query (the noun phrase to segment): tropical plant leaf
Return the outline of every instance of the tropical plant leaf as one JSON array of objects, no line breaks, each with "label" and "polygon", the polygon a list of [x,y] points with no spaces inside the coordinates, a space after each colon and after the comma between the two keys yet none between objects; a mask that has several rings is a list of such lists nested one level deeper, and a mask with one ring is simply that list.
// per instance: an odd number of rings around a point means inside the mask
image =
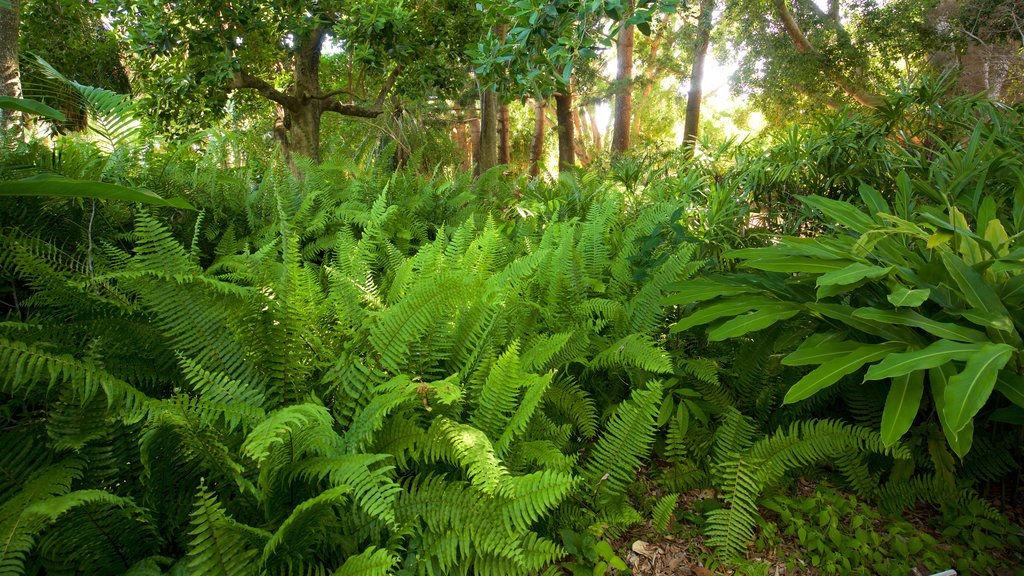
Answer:
[{"label": "tropical plant leaf", "polygon": [[979,351],[968,359],[963,370],[950,379],[944,393],[945,404],[944,409],[948,425],[956,432],[961,431],[982,408],[993,390],[998,373],[1006,364],[1015,350],[1011,345],[988,343]]},{"label": "tropical plant leaf", "polygon": [[923,394],[925,372],[923,370],[909,373],[893,378],[886,400],[881,423],[881,436],[884,446],[890,447],[896,444],[899,440],[911,427],[917,415]]},{"label": "tropical plant leaf", "polygon": [[137,202],[153,205],[189,210],[196,210],[190,203],[180,198],[165,199],[150,191],[136,188],[131,188],[109,183],[86,180],[78,180],[50,174],[42,174],[19,180],[0,182],[0,196],[36,196],[92,198]]},{"label": "tropical plant leaf", "polygon": [[887,300],[893,305],[897,307],[917,307],[924,303],[930,296],[930,289],[911,289],[904,287],[900,287],[887,296]]},{"label": "tropical plant leaf", "polygon": [[839,358],[827,361],[795,383],[787,393],[784,399],[784,404],[790,404],[808,398],[819,391],[836,383],[839,379],[860,369],[864,364],[876,361],[892,353],[905,348],[905,344],[898,342],[888,342],[884,343],[862,346]]},{"label": "tropical plant leaf", "polygon": [[940,366],[951,361],[965,361],[982,349],[985,343],[965,343],[946,340],[939,340],[923,349],[891,354],[880,362],[870,367],[864,379],[865,381],[899,377],[920,370],[925,370]]},{"label": "tropical plant leaf", "polygon": [[65,121],[66,117],[63,113],[41,102],[31,99],[17,98],[6,96],[0,96],[0,109],[17,111],[41,116],[58,121]]}]

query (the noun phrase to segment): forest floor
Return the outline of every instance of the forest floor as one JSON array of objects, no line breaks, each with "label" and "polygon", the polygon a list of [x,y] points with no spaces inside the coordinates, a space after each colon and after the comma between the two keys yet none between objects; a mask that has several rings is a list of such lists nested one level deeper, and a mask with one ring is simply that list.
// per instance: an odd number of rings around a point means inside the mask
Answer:
[{"label": "forest floor", "polygon": [[[677,525],[667,530],[676,534],[659,534],[654,530],[642,526],[627,533],[611,543],[626,562],[634,576],[737,576],[748,573],[742,570],[715,570],[708,567],[716,556],[713,550],[706,546],[698,529],[687,530],[685,525]],[[795,539],[784,537],[774,549],[760,552],[752,551],[745,559],[752,565],[760,565],[756,573],[766,576],[798,575],[817,576],[821,571],[799,560],[806,552]],[[1024,576],[1024,550],[1008,552],[1002,563],[1016,568],[985,572],[993,576]],[[680,494],[677,511],[693,511],[695,502],[715,497],[713,490],[696,489]],[[934,510],[919,509],[903,516],[919,530],[940,537],[929,525],[935,514]],[[1002,512],[1017,526],[1024,526],[1024,502],[1014,507],[1002,507]],[[795,492],[797,496],[810,497],[814,494],[816,482],[800,477]],[[907,576],[933,576],[936,572],[919,565]],[[662,494],[651,494],[656,497]]]}]

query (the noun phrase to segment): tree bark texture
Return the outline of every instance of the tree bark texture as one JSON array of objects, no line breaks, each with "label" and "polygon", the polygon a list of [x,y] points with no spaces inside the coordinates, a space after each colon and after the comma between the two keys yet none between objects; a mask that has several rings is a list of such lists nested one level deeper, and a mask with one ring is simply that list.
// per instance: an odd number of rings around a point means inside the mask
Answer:
[{"label": "tree bark texture", "polygon": [[540,163],[543,153],[545,134],[545,102],[542,98],[535,101],[534,120],[535,118],[529,164],[529,175],[532,179],[538,177],[540,172]]},{"label": "tree bark texture", "polygon": [[[0,9],[0,96],[20,98],[22,94],[18,61],[18,46],[20,23],[20,0],[11,0],[11,9]],[[17,118],[13,111],[2,110],[0,114],[0,127],[5,129]]]},{"label": "tree bark texture", "polygon": [[510,115],[509,108],[506,102],[502,99],[498,108],[498,163],[506,165],[511,164],[510,125]]},{"label": "tree bark texture", "polygon": [[[632,79],[635,25],[629,24],[620,27],[616,43],[617,53],[617,69],[612,148],[612,154],[623,154],[629,150],[632,106]],[[632,15],[634,4],[634,0],[629,0],[626,16]]]},{"label": "tree bark texture", "polygon": [[559,164],[559,173],[571,170],[575,163],[574,131],[572,113],[572,93],[566,92],[555,94],[557,128],[558,136]]},{"label": "tree bark texture", "polygon": [[694,60],[692,66],[690,78],[690,87],[688,95],[685,116],[683,141],[686,154],[691,157],[695,150],[699,130],[700,112],[702,101],[702,85],[706,55],[708,50],[713,23],[713,14],[715,7],[715,0],[701,0],[701,5],[694,48]]},{"label": "tree bark texture", "polygon": [[282,92],[269,83],[243,70],[234,73],[230,85],[231,89],[252,89],[279,106],[279,120],[275,128],[275,137],[281,142],[284,153],[290,164],[292,153],[303,154],[319,164],[320,158],[320,126],[323,113],[332,112],[347,116],[369,118],[374,118],[383,113],[385,98],[393,87],[402,70],[401,66],[396,66],[385,79],[375,101],[369,106],[350,102],[343,102],[337,99],[338,94],[351,93],[348,89],[324,94],[320,86],[319,69],[323,41],[327,30],[324,26],[319,26],[304,36],[297,37],[292,59],[292,86],[287,92]]},{"label": "tree bark texture", "polygon": [[587,166],[590,162],[590,155],[586,148],[586,136],[579,112],[579,108],[574,107],[572,111],[575,143],[574,149],[575,149],[577,158],[581,166]]},{"label": "tree bark texture", "polygon": [[476,160],[476,168],[475,173],[479,175],[498,164],[497,141],[498,98],[496,92],[488,90],[481,95],[481,110],[480,129]]}]

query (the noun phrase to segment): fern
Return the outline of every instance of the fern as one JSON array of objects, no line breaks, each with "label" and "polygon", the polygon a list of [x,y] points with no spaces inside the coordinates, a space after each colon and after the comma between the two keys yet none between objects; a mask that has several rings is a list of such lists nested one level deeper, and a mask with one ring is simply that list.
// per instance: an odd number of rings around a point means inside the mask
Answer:
[{"label": "fern", "polygon": [[379,549],[371,546],[359,554],[347,558],[342,566],[332,573],[332,576],[388,576],[399,559],[394,554],[385,549]]},{"label": "fern", "polygon": [[661,400],[661,384],[655,381],[633,392],[628,400],[618,405],[606,426],[606,431],[589,452],[583,467],[583,473],[591,490],[610,496],[621,495],[628,483],[635,479],[635,473],[649,453],[656,428],[656,419]]},{"label": "fern", "polygon": [[244,535],[236,528],[236,524],[224,511],[214,494],[208,491],[205,485],[200,485],[191,517],[190,541],[188,548],[188,567],[193,572],[214,576],[243,576],[256,573],[256,565],[258,552]]},{"label": "fern", "polygon": [[638,334],[630,334],[611,344],[608,348],[594,356],[589,365],[590,369],[601,369],[633,367],[657,374],[670,374],[674,371],[671,361],[667,354],[655,346],[652,338]]}]

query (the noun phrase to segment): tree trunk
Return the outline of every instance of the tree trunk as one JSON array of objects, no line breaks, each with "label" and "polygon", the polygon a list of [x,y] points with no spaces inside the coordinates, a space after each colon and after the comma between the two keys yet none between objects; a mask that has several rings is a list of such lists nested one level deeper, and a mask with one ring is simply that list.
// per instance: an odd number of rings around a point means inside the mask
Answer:
[{"label": "tree trunk", "polygon": [[683,139],[685,152],[691,158],[695,150],[699,129],[700,112],[702,97],[702,84],[704,72],[704,65],[708,49],[713,22],[713,14],[715,7],[715,0],[701,0],[701,9],[698,21],[694,51],[694,60],[692,66],[689,91],[686,108]]},{"label": "tree trunk", "polygon": [[470,110],[469,130],[470,140],[470,148],[469,150],[474,169],[476,168],[476,161],[478,157],[479,144],[481,135],[481,124],[480,115],[475,105]]},{"label": "tree trunk", "polygon": [[481,95],[481,115],[479,139],[476,158],[477,162],[475,173],[479,175],[498,164],[497,147],[497,115],[498,101],[497,94],[493,91],[488,90]]},{"label": "tree trunk", "polygon": [[587,166],[590,162],[590,156],[585,146],[585,135],[578,108],[573,108],[572,112],[573,124],[574,128],[575,148],[576,153],[581,166]]},{"label": "tree trunk", "polygon": [[532,140],[529,167],[529,175],[532,179],[538,177],[540,172],[540,163],[543,153],[545,134],[545,101],[542,99],[536,99],[534,114],[535,119],[533,136]]},{"label": "tree trunk", "polygon": [[510,129],[510,115],[508,106],[502,98],[498,111],[498,163],[506,165],[511,164]]},{"label": "tree trunk", "polygon": [[[20,98],[22,94],[18,61],[18,46],[20,22],[20,0],[11,0],[11,9],[0,8],[0,96]],[[14,111],[2,110],[0,114],[0,129],[5,130],[16,122],[17,116]]]},{"label": "tree trunk", "polygon": [[587,115],[589,120],[591,133],[592,135],[594,148],[597,153],[601,153],[603,149],[601,133],[596,117],[595,106],[591,105],[587,111]]},{"label": "tree trunk", "polygon": [[567,92],[555,94],[558,141],[559,159],[558,164],[560,173],[571,170],[575,163],[574,134],[572,112],[572,93]]},{"label": "tree trunk", "polygon": [[676,35],[671,31],[673,14],[665,14],[661,24],[658,28],[650,43],[650,52],[644,76],[643,86],[640,98],[633,104],[632,135],[639,135],[641,130],[642,110],[649,100],[652,92],[654,83],[659,79],[661,67],[657,59],[659,51],[666,34],[668,32],[668,39],[665,46],[666,52],[670,52]]},{"label": "tree trunk", "polygon": [[[617,39],[617,70],[612,147],[612,154],[624,154],[630,148],[630,135],[632,104],[632,80],[634,35],[635,25],[629,24],[620,27]],[[627,17],[632,15],[634,4],[634,0],[628,0]]]}]

